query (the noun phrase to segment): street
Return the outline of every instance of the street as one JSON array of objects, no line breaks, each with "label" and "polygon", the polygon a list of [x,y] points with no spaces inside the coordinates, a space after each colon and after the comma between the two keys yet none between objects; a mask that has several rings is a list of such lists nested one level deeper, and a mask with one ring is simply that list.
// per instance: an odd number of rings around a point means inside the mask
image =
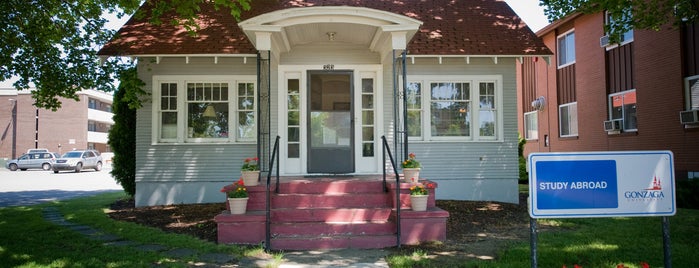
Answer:
[{"label": "street", "polygon": [[21,206],[37,204],[45,202],[77,197],[93,195],[99,193],[109,191],[122,191],[121,186],[116,183],[110,174],[111,169],[111,165],[105,165],[101,171],[97,172],[93,170],[85,170],[79,173],[70,172],[66,171],[55,174],[51,171],[36,170],[20,171],[11,171],[3,167],[0,170],[0,207],[13,206]]}]

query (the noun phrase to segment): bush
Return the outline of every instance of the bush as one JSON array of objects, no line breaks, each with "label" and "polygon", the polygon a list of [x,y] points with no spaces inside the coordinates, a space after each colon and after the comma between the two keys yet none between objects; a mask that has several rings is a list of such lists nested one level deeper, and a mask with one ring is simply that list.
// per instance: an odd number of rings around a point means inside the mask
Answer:
[{"label": "bush", "polygon": [[528,174],[526,164],[526,159],[523,154],[524,146],[526,143],[526,141],[520,134],[518,144],[519,166],[519,184],[528,184]]},{"label": "bush", "polygon": [[678,181],[676,184],[676,198],[678,208],[695,209],[699,209],[699,180],[696,179],[692,180],[688,180]]},{"label": "bush", "polygon": [[137,97],[144,93],[141,88],[144,84],[137,76],[136,67],[120,72],[120,85],[114,96],[112,109],[114,113],[113,119],[114,123],[109,132],[109,145],[114,154],[111,173],[114,178],[122,187],[127,194],[134,196],[136,189],[135,183],[136,147],[136,111],[140,104]]}]

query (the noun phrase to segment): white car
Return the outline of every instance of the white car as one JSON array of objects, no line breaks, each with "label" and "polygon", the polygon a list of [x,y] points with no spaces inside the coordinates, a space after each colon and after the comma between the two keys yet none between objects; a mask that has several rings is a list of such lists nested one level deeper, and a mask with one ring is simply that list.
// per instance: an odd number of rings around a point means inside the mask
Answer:
[{"label": "white car", "polygon": [[57,173],[62,170],[71,170],[77,172],[79,172],[84,169],[93,169],[96,171],[100,171],[102,168],[102,158],[99,152],[94,150],[78,150],[65,153],[61,158],[56,159],[52,166],[53,172]]}]

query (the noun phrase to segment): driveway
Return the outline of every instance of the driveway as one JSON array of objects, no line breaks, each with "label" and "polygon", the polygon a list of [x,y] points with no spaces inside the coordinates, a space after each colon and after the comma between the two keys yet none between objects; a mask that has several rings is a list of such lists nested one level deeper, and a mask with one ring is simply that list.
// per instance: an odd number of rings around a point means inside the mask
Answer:
[{"label": "driveway", "polygon": [[122,187],[115,182],[110,173],[111,169],[111,165],[105,165],[101,171],[86,170],[80,173],[68,172],[62,172],[55,174],[51,171],[36,170],[20,171],[10,171],[4,167],[0,169],[0,207],[15,206],[23,206],[37,204],[44,202],[94,195],[98,193],[110,191],[122,191]]}]

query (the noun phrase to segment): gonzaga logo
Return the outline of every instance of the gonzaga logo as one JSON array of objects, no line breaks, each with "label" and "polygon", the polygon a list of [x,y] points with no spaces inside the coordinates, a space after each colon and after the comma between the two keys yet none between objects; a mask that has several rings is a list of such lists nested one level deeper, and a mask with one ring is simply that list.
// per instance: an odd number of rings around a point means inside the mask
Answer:
[{"label": "gonzaga logo", "polygon": [[649,188],[648,188],[637,191],[626,191],[624,194],[625,198],[630,201],[638,201],[655,200],[659,200],[664,198],[664,194],[662,190],[661,182],[655,175]]}]

